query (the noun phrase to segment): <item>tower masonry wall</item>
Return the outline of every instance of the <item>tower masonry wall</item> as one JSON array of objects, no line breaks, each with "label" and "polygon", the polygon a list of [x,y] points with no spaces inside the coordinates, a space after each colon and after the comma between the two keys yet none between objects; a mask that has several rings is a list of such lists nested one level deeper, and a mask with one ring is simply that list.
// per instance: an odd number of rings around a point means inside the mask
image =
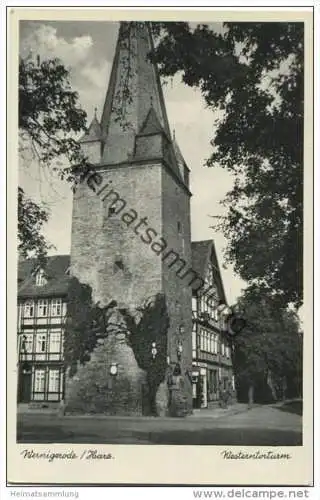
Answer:
[{"label": "tower masonry wall", "polygon": [[[183,286],[180,278],[176,276],[176,267],[171,268],[167,265],[171,262],[163,259],[164,254],[171,250],[176,251],[190,263],[191,257],[189,206],[189,198],[165,170],[164,166],[160,164],[124,165],[108,168],[97,168],[102,180],[95,193],[84,181],[74,195],[72,230],[71,263],[71,274],[77,277],[81,283],[89,284],[92,289],[94,302],[99,302],[101,307],[107,305],[109,301],[116,300],[119,306],[133,310],[149,298],[158,293],[165,293],[170,321],[170,329],[168,333],[168,353],[173,363],[176,359],[177,333],[182,325],[184,329],[182,364],[184,370],[191,365],[191,348],[187,339],[189,332],[191,341],[191,289]],[[139,374],[140,370],[134,357],[126,356],[126,362],[123,366],[122,346],[113,351],[113,363],[119,363],[118,388],[122,379],[122,391],[126,392],[125,386],[131,392],[142,395],[143,381]],[[106,372],[105,361],[109,359],[110,345],[107,341],[96,350],[79,372],[80,381],[77,385],[88,387],[92,381],[92,375],[96,371],[97,375]],[[124,396],[122,408],[120,399],[117,403],[117,414],[137,414],[142,408],[142,404],[133,404],[131,399]],[[169,395],[164,382],[159,389],[157,397],[157,404],[162,414],[166,413]],[[81,393],[68,390],[72,394],[73,408],[82,408],[75,395]],[[187,388],[186,405],[190,405],[191,389]],[[98,369],[99,363],[105,365]],[[96,390],[93,383],[92,392]],[[178,220],[181,227],[178,231]],[[136,385],[133,390],[132,383]]]},{"label": "tower masonry wall", "polygon": [[180,343],[182,347],[181,360],[181,372],[188,411],[192,411],[192,385],[190,381],[190,377],[192,370],[192,290],[188,282],[192,279],[190,275],[183,276],[192,268],[191,249],[190,204],[190,195],[182,186],[175,182],[167,170],[163,168],[162,173],[162,233],[168,244],[168,248],[173,250],[176,255],[170,253],[163,261],[162,275],[163,283],[163,289],[168,301],[170,320],[169,344],[168,348],[172,365],[178,360],[177,349]]}]

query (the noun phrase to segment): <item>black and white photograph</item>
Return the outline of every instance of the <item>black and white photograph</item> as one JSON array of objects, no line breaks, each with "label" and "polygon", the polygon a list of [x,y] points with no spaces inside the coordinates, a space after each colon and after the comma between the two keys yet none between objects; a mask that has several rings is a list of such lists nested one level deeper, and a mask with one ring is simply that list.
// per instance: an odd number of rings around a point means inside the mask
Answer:
[{"label": "black and white photograph", "polygon": [[[20,16],[18,27],[17,100],[17,269],[15,375],[13,395],[16,399],[16,441],[28,462],[41,443],[48,454],[57,444],[61,453],[79,444],[87,459],[98,459],[106,445],[129,445],[180,449],[195,446],[198,453],[218,446],[230,458],[285,458],[305,444],[304,417],[313,410],[310,399],[306,411],[304,367],[312,364],[312,290],[305,294],[305,279],[312,287],[312,226],[305,216],[305,206],[312,213],[312,195],[306,199],[306,171],[311,180],[313,163],[305,164],[306,69],[306,21],[293,17],[235,20],[198,12],[195,20],[134,17],[107,20],[103,17]],[[309,353],[305,353],[305,316],[309,316]],[[311,245],[305,245],[305,227],[309,227]],[[311,273],[306,279],[306,257]]]}]

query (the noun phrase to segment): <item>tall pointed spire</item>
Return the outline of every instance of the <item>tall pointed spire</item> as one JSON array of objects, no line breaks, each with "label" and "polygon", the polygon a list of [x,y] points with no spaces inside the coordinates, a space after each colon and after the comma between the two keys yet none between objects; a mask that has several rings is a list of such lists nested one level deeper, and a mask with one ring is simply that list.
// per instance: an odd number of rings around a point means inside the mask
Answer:
[{"label": "tall pointed spire", "polygon": [[147,57],[153,46],[149,24],[145,22],[121,22],[115,55],[101,121],[101,128],[103,144],[102,163],[119,163],[125,161],[134,154],[135,137],[141,130],[152,107],[165,135],[170,139],[170,132],[159,75],[155,64],[151,63]]}]

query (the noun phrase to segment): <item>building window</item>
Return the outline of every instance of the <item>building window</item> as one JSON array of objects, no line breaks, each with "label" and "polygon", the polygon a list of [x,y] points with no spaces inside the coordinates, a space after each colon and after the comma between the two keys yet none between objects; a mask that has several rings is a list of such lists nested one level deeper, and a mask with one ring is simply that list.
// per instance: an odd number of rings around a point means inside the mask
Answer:
[{"label": "building window", "polygon": [[45,370],[43,369],[36,369],[34,375],[34,392],[38,392],[43,393],[45,390]]},{"label": "building window", "polygon": [[203,295],[201,297],[201,312],[203,313],[207,312],[207,308],[206,297],[207,296]]},{"label": "building window", "polygon": [[200,350],[204,350],[204,336],[202,328],[200,331]]},{"label": "building window", "polygon": [[212,310],[212,319],[217,322],[219,318],[218,313],[218,311],[216,307]]},{"label": "building window", "polygon": [[49,347],[49,351],[52,353],[60,353],[61,345],[61,332],[59,331],[51,331],[50,334]]},{"label": "building window", "polygon": [[41,268],[37,273],[36,276],[36,286],[41,286],[45,285],[47,281],[45,275],[44,276],[44,272]]},{"label": "building window", "polygon": [[38,313],[38,317],[44,317],[48,315],[48,301],[46,300],[39,300],[38,303],[38,307],[37,311]]},{"label": "building window", "polygon": [[178,233],[181,233],[181,222],[179,221],[178,220],[177,225]]},{"label": "building window", "polygon": [[196,358],[196,347],[197,349],[196,340],[196,331],[193,331],[192,334],[192,357],[193,359]]},{"label": "building window", "polygon": [[218,340],[217,335],[214,335],[214,354],[217,354],[218,352]]},{"label": "building window", "polygon": [[108,209],[108,215],[109,217],[115,214],[115,208],[114,206],[110,206]]},{"label": "building window", "polygon": [[193,297],[192,300],[192,311],[195,313],[197,313],[197,298]]},{"label": "building window", "polygon": [[210,336],[210,352],[213,353],[214,353],[214,336],[212,333]]},{"label": "building window", "polygon": [[49,372],[49,377],[48,392],[57,392],[58,394],[60,387],[60,371],[57,369],[50,369]]},{"label": "building window", "polygon": [[46,350],[46,333],[37,333],[36,336],[36,352],[39,353],[44,353]]},{"label": "building window", "polygon": [[26,301],[24,305],[24,317],[30,317],[28,318],[34,317],[34,309],[35,311],[34,302],[32,301]]},{"label": "building window", "polygon": [[33,334],[24,334],[20,335],[20,353],[32,353],[33,349]]},{"label": "building window", "polygon": [[51,304],[51,316],[61,316],[62,307],[62,303],[61,299],[52,299]]},{"label": "building window", "polygon": [[225,354],[225,345],[224,341],[221,341],[221,355],[224,356]]}]

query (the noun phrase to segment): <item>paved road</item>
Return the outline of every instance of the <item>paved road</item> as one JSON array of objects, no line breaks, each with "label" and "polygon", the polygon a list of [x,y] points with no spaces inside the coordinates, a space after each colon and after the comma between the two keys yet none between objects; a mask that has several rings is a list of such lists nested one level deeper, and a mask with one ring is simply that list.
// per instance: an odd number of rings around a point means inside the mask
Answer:
[{"label": "paved road", "polygon": [[118,417],[90,416],[59,417],[52,415],[22,414],[18,416],[18,423],[17,432],[18,442],[31,443],[65,443],[154,444],[224,445],[288,446],[302,445],[302,420],[299,415],[291,414],[269,406],[257,407],[250,410],[236,406],[229,410],[203,410],[187,418]]}]

